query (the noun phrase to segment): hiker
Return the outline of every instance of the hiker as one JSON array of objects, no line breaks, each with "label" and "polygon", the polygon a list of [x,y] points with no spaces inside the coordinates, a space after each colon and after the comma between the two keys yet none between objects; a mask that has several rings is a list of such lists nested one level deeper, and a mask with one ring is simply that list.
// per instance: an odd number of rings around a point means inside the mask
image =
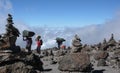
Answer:
[{"label": "hiker", "polygon": [[37,53],[41,54],[41,47],[43,43],[42,38],[41,40],[41,36],[37,36],[35,40],[36,40],[37,48],[36,47]]},{"label": "hiker", "polygon": [[32,39],[31,37],[23,37],[23,40],[26,41],[26,49],[29,51],[27,52],[31,52]]}]

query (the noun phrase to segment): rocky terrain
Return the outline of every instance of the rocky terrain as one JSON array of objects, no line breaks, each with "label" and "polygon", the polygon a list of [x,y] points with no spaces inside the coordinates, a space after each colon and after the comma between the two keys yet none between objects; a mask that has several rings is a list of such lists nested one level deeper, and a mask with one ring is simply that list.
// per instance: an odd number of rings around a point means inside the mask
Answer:
[{"label": "rocky terrain", "polygon": [[112,33],[110,38],[107,42],[106,39],[102,40],[104,41],[97,44],[91,45],[83,44],[82,45],[81,40],[78,35],[75,35],[75,36],[72,41],[72,45],[69,47],[64,48],[60,48],[60,45],[58,48],[56,47],[42,50],[40,55],[35,51],[37,50],[30,51],[32,52],[27,52],[26,49],[24,49],[19,46],[15,45],[17,38],[19,35],[20,34],[18,30],[13,25],[12,16],[9,14],[8,16],[6,28],[6,33],[0,36],[0,73],[120,73],[120,41],[116,41],[114,38],[114,36]]},{"label": "rocky terrain", "polygon": [[[70,73],[68,72],[75,73],[91,73],[89,72],[94,73],[120,73],[120,44],[119,40],[118,42],[114,39],[114,35],[112,33],[111,36],[109,40],[107,42],[106,39],[102,40],[104,41],[94,45],[86,45],[88,44],[83,45],[79,42],[79,44],[76,42],[72,43],[73,44],[72,46],[65,49],[60,49],[60,50],[56,48],[47,49],[42,51],[43,55],[42,53],[43,58],[41,58],[44,63],[44,65],[43,65],[45,69],[47,69],[51,70],[45,73]],[[75,43],[77,44],[76,47],[77,45],[76,49],[75,47]],[[78,44],[80,48],[78,49]],[[52,55],[49,54],[52,53]],[[76,51],[78,50],[79,50],[80,51]],[[46,52],[48,53],[43,53]],[[82,49],[81,47],[82,46]],[[53,52],[50,52],[51,51]]]}]

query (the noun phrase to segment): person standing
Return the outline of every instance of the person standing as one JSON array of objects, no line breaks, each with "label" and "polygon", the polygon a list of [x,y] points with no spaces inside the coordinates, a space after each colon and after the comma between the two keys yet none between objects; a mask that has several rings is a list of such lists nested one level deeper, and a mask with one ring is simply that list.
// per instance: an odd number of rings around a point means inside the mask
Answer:
[{"label": "person standing", "polygon": [[43,43],[43,42],[41,38],[41,36],[37,36],[36,39],[37,48],[36,49],[38,54],[41,54],[41,47]]}]

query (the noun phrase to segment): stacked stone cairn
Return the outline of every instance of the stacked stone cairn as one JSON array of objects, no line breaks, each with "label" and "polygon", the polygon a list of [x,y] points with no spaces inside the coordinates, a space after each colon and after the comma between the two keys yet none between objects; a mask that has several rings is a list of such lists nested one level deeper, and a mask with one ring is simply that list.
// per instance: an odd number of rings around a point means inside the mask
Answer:
[{"label": "stacked stone cairn", "polygon": [[79,35],[75,35],[74,39],[72,41],[72,46],[71,53],[67,54],[64,56],[63,57],[59,62],[59,66],[58,69],[62,71],[75,72],[91,72],[92,68],[92,66],[90,62],[90,57],[87,53],[83,52],[81,52],[82,46],[81,42],[80,44],[81,41],[79,37],[77,36]]},{"label": "stacked stone cairn", "polygon": [[72,41],[72,48],[71,52],[74,53],[80,52],[82,48],[81,40],[78,35],[75,35],[75,36]]},{"label": "stacked stone cairn", "polygon": [[6,33],[1,35],[0,36],[0,73],[35,73],[39,72],[43,70],[43,64],[39,57],[39,56],[36,55],[32,53],[28,53],[24,51],[22,51],[22,49],[18,46],[16,46],[16,44],[17,36],[18,38],[20,33],[18,29],[13,26],[12,15],[8,14],[6,29]]},{"label": "stacked stone cairn", "polygon": [[109,66],[115,68],[120,68],[119,64],[120,62],[120,46],[119,42],[116,42],[115,38],[114,40],[114,36],[112,33],[111,36],[109,40],[107,42],[105,38],[103,42],[103,43],[98,44],[96,47],[98,48],[96,54],[94,56],[95,60],[98,61],[97,66]]},{"label": "stacked stone cairn", "polygon": [[16,52],[20,52],[20,47],[19,46],[15,46],[17,45],[15,44],[17,39],[17,36],[18,38],[20,33],[18,29],[13,26],[13,24],[14,24],[12,19],[12,15],[8,14],[7,22],[6,27],[6,33],[1,35],[0,40],[0,52],[2,53],[7,52],[5,53],[9,52],[13,52],[12,53]]}]

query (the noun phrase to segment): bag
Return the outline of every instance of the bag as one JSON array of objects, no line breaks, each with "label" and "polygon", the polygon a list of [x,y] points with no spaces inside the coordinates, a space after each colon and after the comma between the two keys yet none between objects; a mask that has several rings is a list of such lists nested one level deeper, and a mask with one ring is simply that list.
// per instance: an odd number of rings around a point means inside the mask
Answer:
[{"label": "bag", "polygon": [[40,45],[44,44],[43,43],[42,39],[41,41],[40,39]]},{"label": "bag", "polygon": [[35,35],[35,33],[31,31],[24,30],[23,33],[23,37],[31,37]]}]

